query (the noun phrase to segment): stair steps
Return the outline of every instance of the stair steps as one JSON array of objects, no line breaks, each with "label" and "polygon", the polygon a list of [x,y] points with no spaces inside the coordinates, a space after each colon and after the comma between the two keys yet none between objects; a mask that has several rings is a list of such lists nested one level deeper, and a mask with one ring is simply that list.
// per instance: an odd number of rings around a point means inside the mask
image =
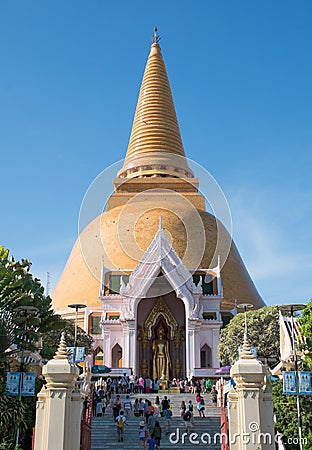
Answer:
[{"label": "stair steps", "polygon": [[[214,450],[221,450],[219,433],[220,433],[220,408],[211,406],[211,398],[210,394],[204,394],[205,404],[205,412],[206,418],[200,418],[196,406],[194,394],[176,394],[168,393],[167,396],[171,401],[173,414],[170,432],[166,437],[165,428],[165,419],[161,417],[159,421],[162,429],[161,450],[190,450],[199,447],[204,447]],[[118,442],[117,437],[117,426],[113,419],[112,409],[108,407],[103,417],[92,417],[92,450],[135,450],[139,449],[139,422],[144,418],[131,415],[127,418],[128,426],[125,426],[124,433],[124,442]],[[194,425],[191,430],[191,433],[195,433],[199,436],[193,436],[193,443],[185,433],[185,422],[180,416],[180,406],[182,399],[187,404],[191,399],[194,405]],[[133,405],[135,398],[148,398],[153,403],[157,394],[134,394],[130,396]],[[161,401],[164,395],[162,392],[159,396]],[[209,435],[212,443],[208,445],[209,439]],[[125,395],[120,395],[122,401]]]}]

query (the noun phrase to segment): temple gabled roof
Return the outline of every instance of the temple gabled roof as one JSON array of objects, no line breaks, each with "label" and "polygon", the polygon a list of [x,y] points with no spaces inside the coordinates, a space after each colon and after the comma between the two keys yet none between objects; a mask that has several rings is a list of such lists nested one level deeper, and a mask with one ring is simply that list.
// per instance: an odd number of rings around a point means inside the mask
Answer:
[{"label": "temple gabled roof", "polygon": [[193,173],[189,168],[186,160],[176,114],[169,82],[158,39],[154,39],[147,62],[142,82],[138,100],[128,148],[123,168],[119,171],[118,178],[132,178],[137,176],[162,174],[181,177],[193,177]]},{"label": "temple gabled roof", "polygon": [[[167,238],[160,221],[159,228],[155,236],[140,262],[133,271],[130,277],[127,286],[123,285],[121,289],[120,293],[128,297],[143,298],[148,296],[148,292],[154,283],[160,281],[158,285],[159,292],[158,295],[163,295],[174,290],[179,298],[189,298],[193,302],[192,294],[195,292],[201,292],[201,286],[194,286],[191,272],[184,266],[180,258],[175,251],[172,245]],[[163,275],[169,284],[164,283],[158,278],[160,274]]]}]

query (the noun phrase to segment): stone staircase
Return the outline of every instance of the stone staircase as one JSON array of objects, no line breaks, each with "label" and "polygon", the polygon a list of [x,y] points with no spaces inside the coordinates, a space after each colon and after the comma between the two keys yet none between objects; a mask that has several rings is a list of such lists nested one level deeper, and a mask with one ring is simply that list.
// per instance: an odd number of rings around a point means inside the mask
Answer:
[{"label": "stone staircase", "polygon": [[[220,433],[220,409],[216,407],[211,407],[211,397],[208,393],[204,395],[205,403],[205,412],[206,418],[200,418],[196,406],[194,394],[183,394],[159,393],[160,401],[165,394],[171,401],[173,414],[171,428],[169,435],[165,434],[165,419],[160,417],[160,424],[162,429],[161,450],[190,450],[199,447],[205,447],[214,450],[220,450],[221,447],[218,433]],[[128,426],[125,427],[124,434],[124,442],[119,443],[117,439],[117,425],[113,420],[112,409],[107,407],[104,417],[92,417],[92,450],[135,450],[139,449],[139,435],[138,437],[139,423],[143,418],[135,417],[131,414],[127,420]],[[197,433],[198,436],[193,437],[193,444],[185,433],[185,422],[180,416],[180,406],[182,399],[187,404],[191,399],[194,405],[194,425],[190,433]],[[156,394],[135,394],[131,396],[132,405],[136,398],[148,398],[153,404]],[[121,395],[122,400],[126,395]],[[208,443],[211,436],[211,443]]]}]

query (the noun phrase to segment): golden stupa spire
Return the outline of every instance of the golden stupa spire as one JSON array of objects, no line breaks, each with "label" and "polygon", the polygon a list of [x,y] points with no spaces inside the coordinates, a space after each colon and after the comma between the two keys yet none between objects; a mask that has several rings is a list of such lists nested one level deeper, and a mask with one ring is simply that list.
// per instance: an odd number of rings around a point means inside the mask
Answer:
[{"label": "golden stupa spire", "polygon": [[157,29],[155,26],[153,41],[143,77],[127,152],[123,168],[119,171],[118,178],[131,178],[139,176],[151,176],[164,175],[182,177],[193,177],[193,173],[189,168],[186,160],[172,96],[169,82],[159,43],[160,38],[157,34]]}]

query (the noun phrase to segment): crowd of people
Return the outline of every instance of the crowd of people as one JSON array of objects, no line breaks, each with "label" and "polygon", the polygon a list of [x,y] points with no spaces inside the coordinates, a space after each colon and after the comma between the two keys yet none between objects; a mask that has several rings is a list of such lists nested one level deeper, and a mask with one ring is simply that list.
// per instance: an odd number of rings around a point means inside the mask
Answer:
[{"label": "crowd of people", "polygon": [[[136,377],[130,378],[125,375],[116,381],[108,379],[100,384],[98,387],[93,389],[93,416],[104,416],[107,406],[111,409],[114,421],[117,427],[117,437],[119,442],[123,442],[124,436],[124,429],[128,424],[127,419],[134,416],[140,418],[138,433],[141,450],[150,450],[159,449],[162,436],[162,426],[165,430],[165,434],[169,434],[172,420],[172,405],[169,398],[165,395],[161,400],[158,394],[159,387],[155,390],[155,379],[154,381],[140,377],[136,379]],[[203,394],[210,393],[213,406],[217,404],[217,392],[209,379],[195,380],[197,379],[185,380],[172,380],[171,386],[179,387],[181,393],[195,393],[194,405],[192,399],[186,403],[182,399],[180,407],[180,417],[184,420],[186,433],[190,434],[194,423],[194,414],[196,410],[199,418],[205,418],[205,402]],[[133,393],[138,393],[147,394],[145,399],[141,398],[136,398],[132,402],[130,396]],[[157,393],[153,401],[148,398],[148,393]],[[158,387],[156,379],[156,389]]]},{"label": "crowd of people", "polygon": [[[124,374],[116,379],[109,377],[102,381],[102,384],[105,391],[110,394],[114,394],[151,393],[158,393],[160,386],[160,380],[147,377],[128,375]],[[168,381],[168,389],[175,387],[178,388],[180,393],[207,393],[211,392],[212,388],[211,380],[208,378],[203,378],[199,380],[194,377],[187,379],[180,379],[174,378]]]}]

